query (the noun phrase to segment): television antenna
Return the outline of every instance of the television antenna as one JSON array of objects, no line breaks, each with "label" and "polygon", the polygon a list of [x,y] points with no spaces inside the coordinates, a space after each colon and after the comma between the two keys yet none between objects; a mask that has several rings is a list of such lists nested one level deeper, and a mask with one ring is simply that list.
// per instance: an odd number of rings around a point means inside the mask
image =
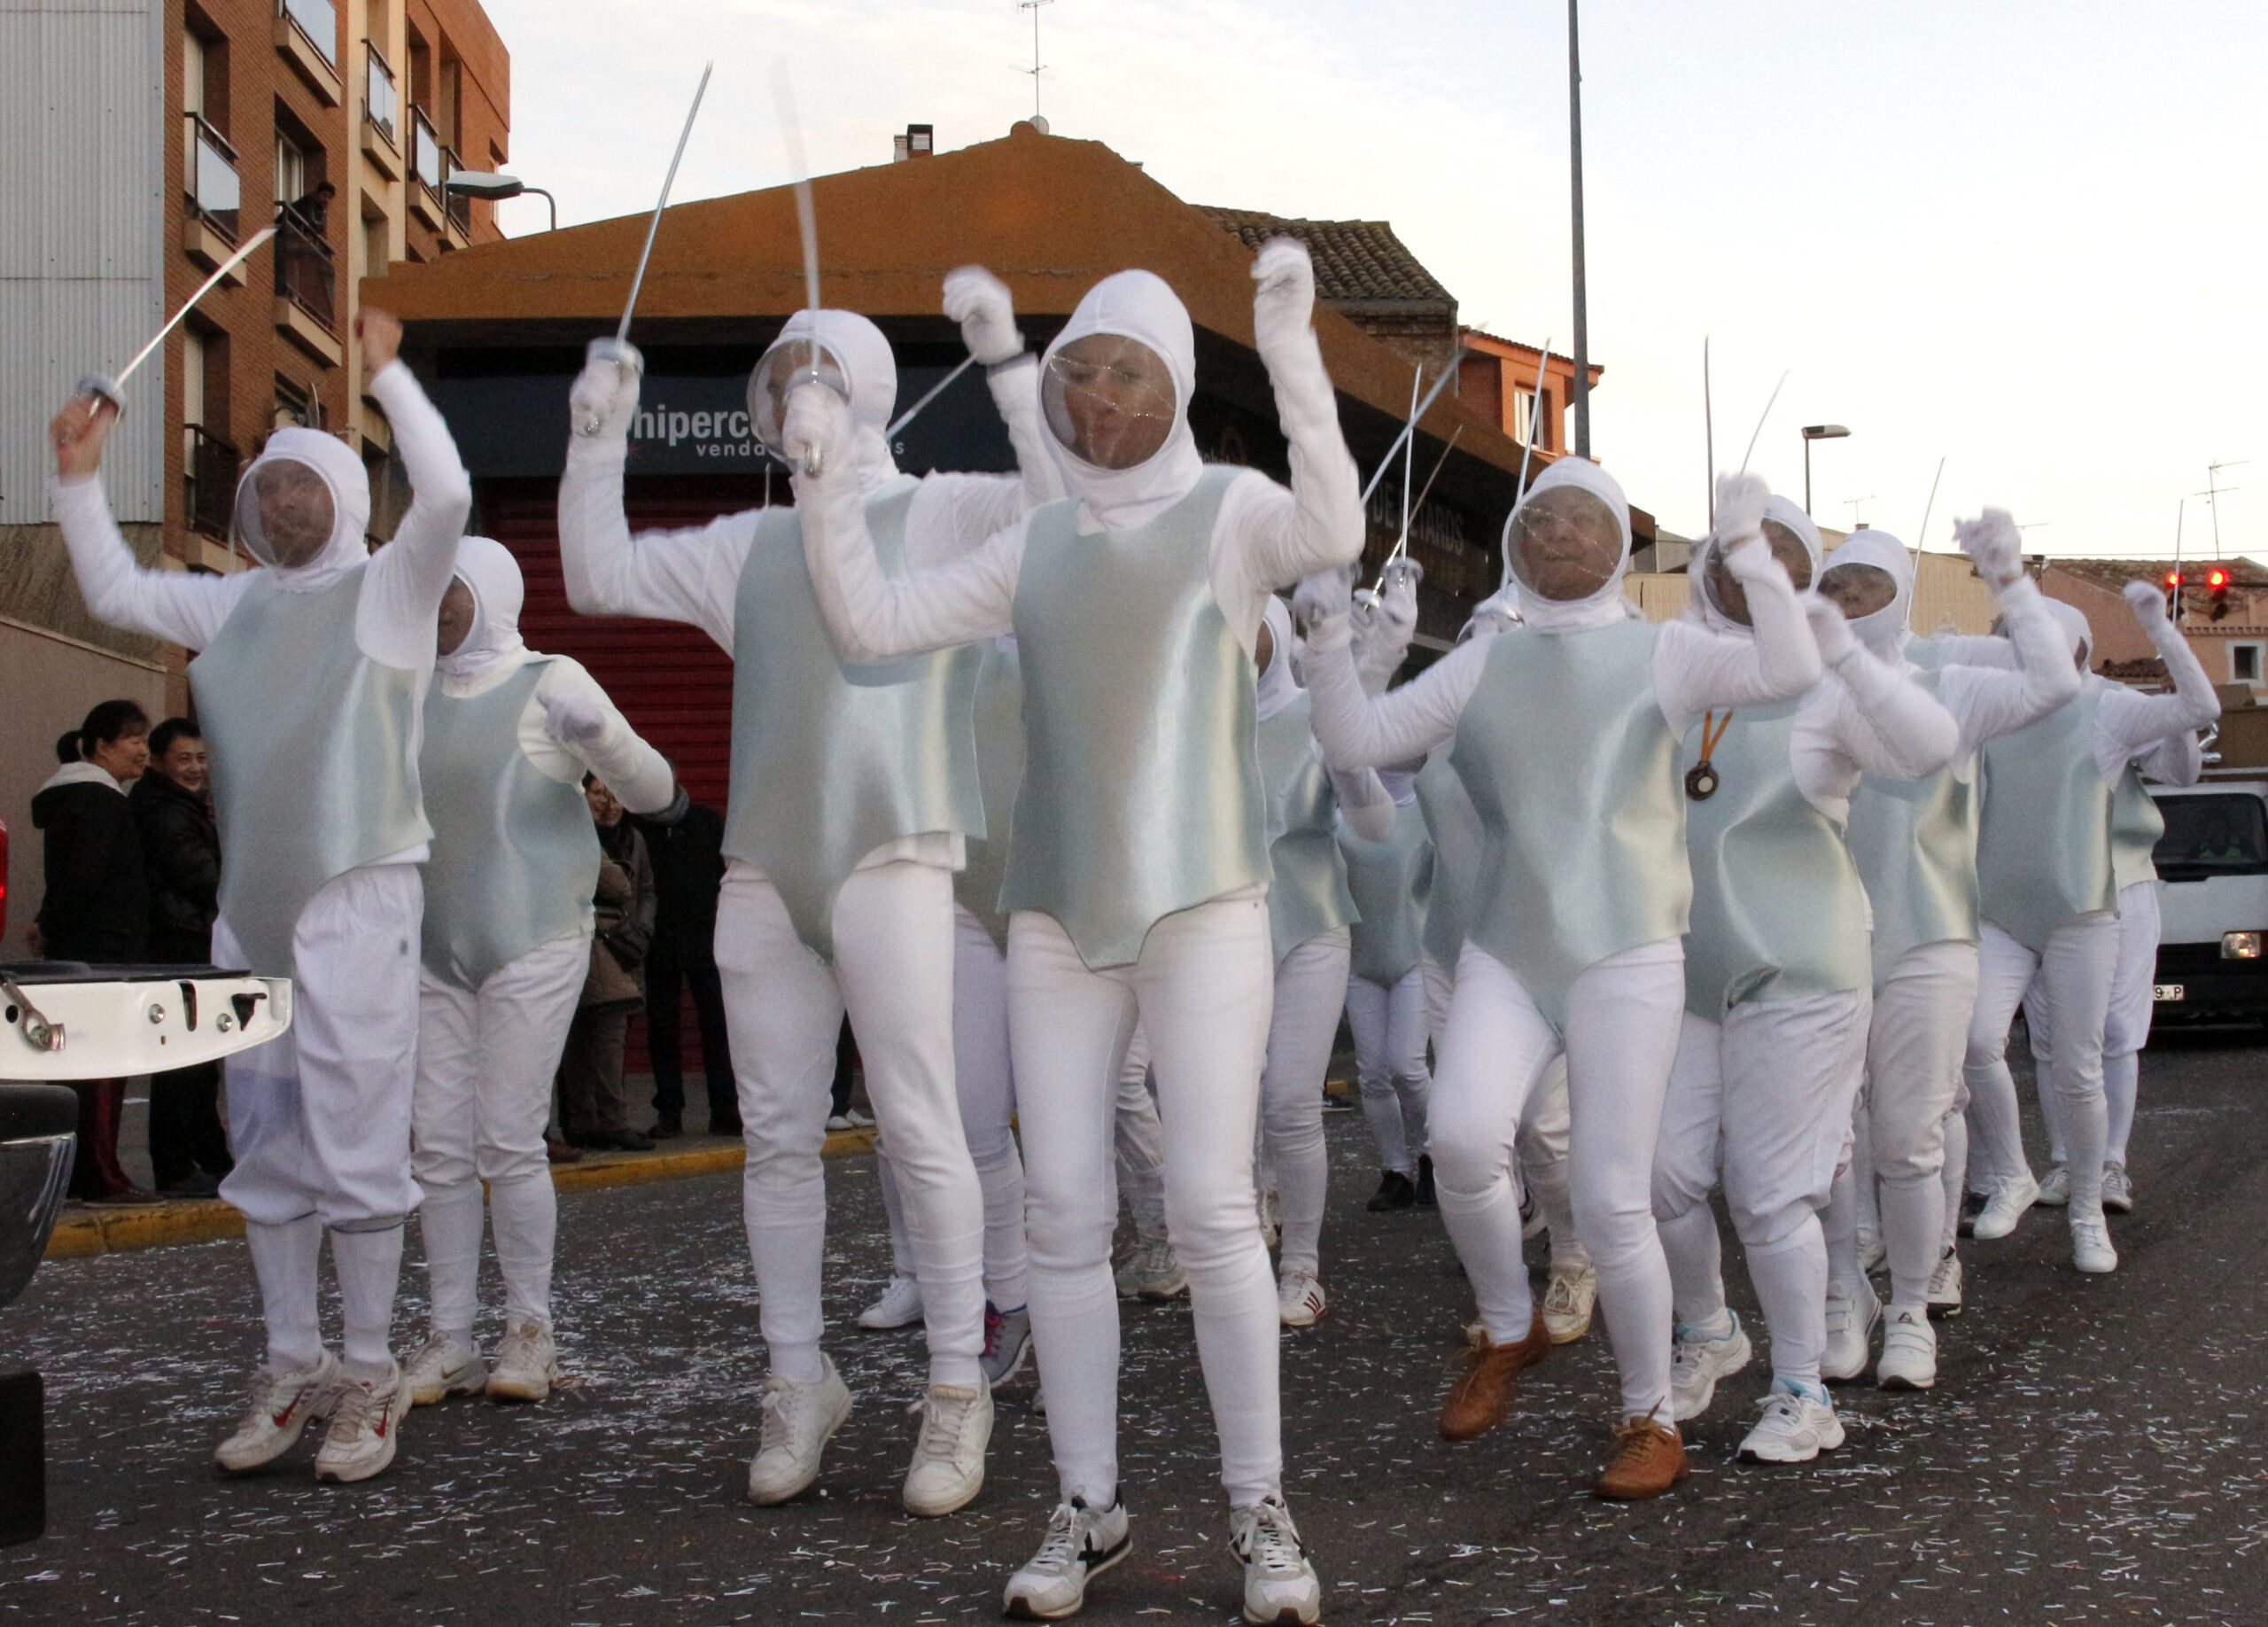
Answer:
[{"label": "television antenna", "polygon": [[1859,509],[1863,503],[1879,500],[1874,494],[1857,498],[1842,500],[1843,505],[1853,509],[1852,530],[1860,529]]},{"label": "television antenna", "polygon": [[2249,460],[2217,461],[2209,464],[2209,487],[2206,492],[2194,494],[2206,498],[2212,515],[2216,558],[2221,557],[2221,541],[2218,527],[2218,496],[2242,489],[2232,487],[2225,488],[2218,487],[2218,475],[2222,469],[2245,465]]},{"label": "television antenna", "polygon": [[1018,10],[1031,13],[1033,41],[1031,66],[1028,69],[1018,66],[1015,71],[1028,74],[1033,81],[1034,105],[1033,122],[1045,134],[1047,128],[1040,112],[1040,77],[1045,69],[1040,52],[1039,12],[1046,5],[1053,4],[1055,0],[1019,0]]}]

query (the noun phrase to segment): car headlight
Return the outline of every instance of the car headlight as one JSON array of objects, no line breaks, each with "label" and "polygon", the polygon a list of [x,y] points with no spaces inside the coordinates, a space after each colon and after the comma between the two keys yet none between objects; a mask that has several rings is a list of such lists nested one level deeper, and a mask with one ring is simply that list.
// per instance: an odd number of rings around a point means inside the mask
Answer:
[{"label": "car headlight", "polygon": [[2264,932],[2257,930],[2224,932],[2221,940],[2221,958],[2235,960],[2255,960],[2262,958]]}]

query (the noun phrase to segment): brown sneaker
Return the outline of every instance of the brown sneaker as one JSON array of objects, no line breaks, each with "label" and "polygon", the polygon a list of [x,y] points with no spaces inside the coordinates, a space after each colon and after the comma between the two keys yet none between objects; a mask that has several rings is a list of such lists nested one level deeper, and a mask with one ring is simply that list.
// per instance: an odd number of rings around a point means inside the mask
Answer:
[{"label": "brown sneaker", "polygon": [[1615,1451],[1595,1487],[1595,1496],[1610,1500],[1643,1500],[1665,1494],[1689,1472],[1681,1436],[1674,1427],[1664,1426],[1651,1417],[1634,1415],[1614,1431]]},{"label": "brown sneaker", "polygon": [[1471,1331],[1464,1371],[1458,1376],[1444,1403],[1438,1427],[1443,1438],[1453,1442],[1474,1438],[1503,1421],[1510,1413],[1519,1374],[1544,1358],[1552,1346],[1540,1312],[1535,1312],[1527,1338],[1511,1344],[1495,1344],[1478,1326]]}]

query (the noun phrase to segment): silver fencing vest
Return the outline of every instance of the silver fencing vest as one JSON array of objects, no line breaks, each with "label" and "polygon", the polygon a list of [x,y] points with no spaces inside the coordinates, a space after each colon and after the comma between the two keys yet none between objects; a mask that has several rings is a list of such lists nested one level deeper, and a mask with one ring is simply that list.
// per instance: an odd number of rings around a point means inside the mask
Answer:
[{"label": "silver fencing vest", "polygon": [[1423,944],[1425,952],[1453,978],[1468,930],[1472,897],[1478,885],[1484,840],[1480,816],[1447,751],[1437,751],[1430,754],[1414,785],[1433,849],[1433,883],[1425,916]]},{"label": "silver fencing vest", "polygon": [[[1694,891],[1686,938],[1686,1009],[1717,1023],[1736,1005],[1869,988],[1872,979],[1867,898],[1855,864],[1835,822],[1805,798],[1795,779],[1790,751],[1800,700],[1733,712],[1712,754],[1719,789],[1686,809],[1686,841]],[[1682,771],[1698,761],[1705,719],[1689,731],[1678,756]]]},{"label": "silver fencing vest", "polygon": [[1014,643],[1001,639],[983,644],[975,697],[975,744],[984,818],[983,835],[967,838],[966,867],[955,875],[956,900],[975,915],[1004,952],[1006,941],[1006,921],[998,905],[1012,833],[1014,805],[1023,770],[1025,746],[1021,712],[1022,683],[1019,654]]},{"label": "silver fencing vest", "polygon": [[415,757],[417,673],[374,662],[358,648],[355,621],[365,572],[359,565],[335,585],[308,595],[281,591],[268,571],[260,572],[208,647],[188,667],[198,712],[211,750],[214,809],[224,855],[218,904],[256,974],[294,976],[292,938],[300,913],[313,895],[335,877],[430,840]]},{"label": "silver fencing vest", "polygon": [[[799,523],[792,509],[765,513],[739,578],[735,614],[730,790],[723,853],[759,867],[778,888],[800,938],[824,960],[833,960],[832,910],[842,884],[868,853],[897,838],[932,833],[981,836],[985,829],[971,723],[981,650],[966,645],[885,664],[858,665],[842,660],[831,639],[805,564]],[[902,570],[905,523],[918,481],[905,480],[867,502],[866,513],[882,569],[894,577]]]},{"label": "silver fencing vest", "polygon": [[1346,860],[1349,888],[1360,916],[1353,929],[1351,975],[1390,987],[1418,965],[1424,952],[1424,932],[1429,899],[1433,888],[1433,851],[1423,811],[1414,799],[1395,807],[1391,832],[1386,841],[1370,842],[1342,824],[1337,837]]},{"label": "silver fencing vest", "polygon": [[1684,841],[1686,800],[1676,769],[1677,741],[1660,709],[1651,669],[1659,628],[1643,621],[1621,621],[1582,632],[1546,634],[1515,627],[1492,639],[1480,685],[1462,712],[1451,758],[1483,822],[1485,851],[1467,936],[1513,970],[1549,1021],[1563,1024],[1566,993],[1580,972],[1607,956],[1685,933],[1692,888]]},{"label": "silver fencing vest", "polygon": [[[1976,942],[1977,938],[1977,761],[1974,756],[1920,780],[1906,781],[1864,775],[1852,795],[1845,842],[1857,865],[1873,911],[1872,955],[1875,986],[1881,987],[1899,959],[1910,949],[1934,942]],[[1938,689],[1939,670],[1919,673],[1915,681],[1934,697]]]},{"label": "silver fencing vest", "polygon": [[1270,880],[1264,799],[1257,762],[1254,666],[1214,597],[1210,579],[1213,532],[1223,496],[1239,470],[1209,466],[1185,498],[1143,525],[1081,536],[1073,500],[1047,504],[1033,512],[1014,601],[1014,624],[1025,674],[1026,760],[1000,907],[1044,913],[1060,922],[1090,969],[1133,963],[1152,925],[1163,916]]},{"label": "silver fencing vest", "polygon": [[1257,723],[1258,760],[1267,803],[1266,829],[1272,876],[1268,895],[1273,953],[1278,962],[1300,944],[1355,921],[1358,913],[1348,888],[1347,868],[1334,835],[1338,802],[1312,734],[1309,696],[1301,692],[1278,712]]},{"label": "silver fencing vest", "polygon": [[450,697],[437,682],[427,694],[420,766],[427,813],[435,830],[426,873],[423,962],[436,977],[476,991],[495,972],[539,946],[582,930],[600,869],[601,852],[590,808],[579,782],[555,780],[531,763],[518,738],[519,722],[552,657],[535,657],[496,686],[469,697]]},{"label": "silver fencing vest", "polygon": [[2130,761],[2114,789],[2110,815],[2110,830],[2115,887],[2122,891],[2129,885],[2157,880],[2153,849],[2165,829],[2163,815],[2143,784],[2139,768]]},{"label": "silver fencing vest", "polygon": [[1980,915],[2029,948],[2040,953],[2054,930],[2077,915],[2117,907],[2111,831],[2112,787],[2103,782],[2093,754],[2095,712],[2106,685],[2091,681],[2076,698],[2042,720],[1987,743],[1981,751],[1983,797],[1978,846]]}]

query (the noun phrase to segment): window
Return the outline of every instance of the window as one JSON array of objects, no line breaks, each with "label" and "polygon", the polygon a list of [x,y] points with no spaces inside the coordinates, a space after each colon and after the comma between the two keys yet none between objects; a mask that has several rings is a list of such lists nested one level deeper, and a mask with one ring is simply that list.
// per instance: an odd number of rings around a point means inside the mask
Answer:
[{"label": "window", "polygon": [[374,216],[366,215],[362,222],[364,239],[364,256],[363,275],[373,277],[385,275],[391,260],[389,223],[384,214]]},{"label": "window", "polygon": [[2202,880],[2212,876],[2268,873],[2268,807],[2258,796],[2235,792],[2162,796],[2155,799],[2166,827],[2154,851],[2154,860],[2163,878],[2173,882]]},{"label": "window", "polygon": [[203,425],[206,419],[207,342],[202,334],[193,329],[184,330],[183,349],[183,421],[190,426]]},{"label": "window", "polygon": [[279,0],[278,12],[290,19],[291,23],[321,54],[324,61],[336,67],[338,27],[335,0]]},{"label": "window", "polygon": [[367,121],[381,133],[391,145],[400,146],[398,95],[393,72],[375,46],[366,43],[365,108]]},{"label": "window", "polygon": [[2268,647],[2260,642],[2233,642],[2229,647],[2231,681],[2250,684],[2260,684],[2263,681],[2264,652]]},{"label": "window", "polygon": [[280,204],[291,203],[307,194],[307,166],[306,150],[279,128],[276,137],[276,201]]}]

